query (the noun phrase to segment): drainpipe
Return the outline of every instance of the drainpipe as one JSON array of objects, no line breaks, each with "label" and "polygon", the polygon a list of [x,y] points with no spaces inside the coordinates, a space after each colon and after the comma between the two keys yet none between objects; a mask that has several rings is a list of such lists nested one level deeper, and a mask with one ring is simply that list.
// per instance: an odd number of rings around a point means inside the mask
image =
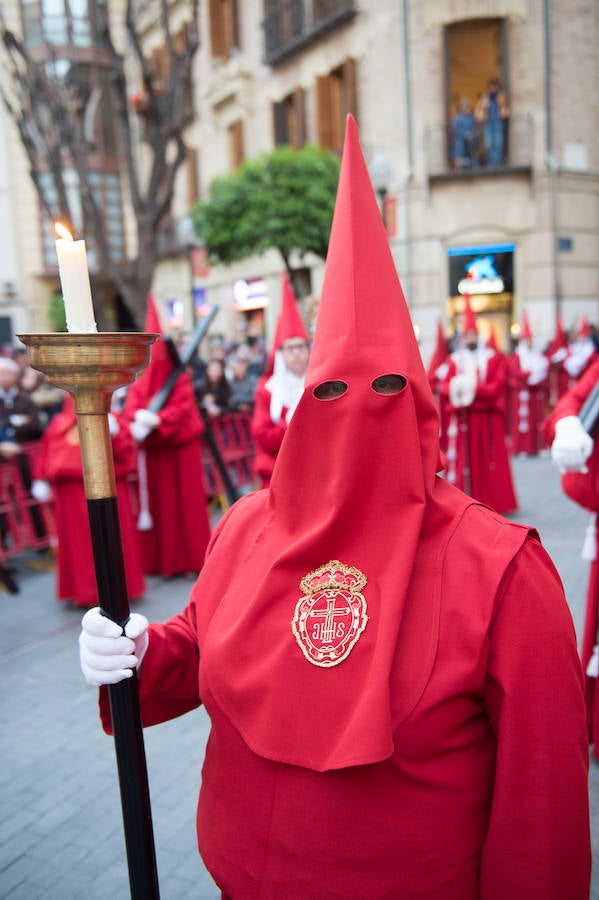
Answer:
[{"label": "drainpipe", "polygon": [[544,0],[543,4],[545,99],[545,158],[548,174],[550,210],[550,223],[551,245],[550,258],[554,295],[556,324],[561,313],[562,298],[557,245],[558,228],[557,223],[557,190],[559,169],[558,164],[553,152],[552,123],[551,58],[551,0]]},{"label": "drainpipe", "polygon": [[402,200],[403,222],[403,229],[405,244],[406,287],[405,294],[407,303],[410,308],[412,301],[412,261],[410,207],[410,192],[413,168],[413,118],[410,71],[411,61],[409,31],[408,0],[402,0],[404,80],[405,91],[406,127],[407,171],[403,181],[403,196]]}]

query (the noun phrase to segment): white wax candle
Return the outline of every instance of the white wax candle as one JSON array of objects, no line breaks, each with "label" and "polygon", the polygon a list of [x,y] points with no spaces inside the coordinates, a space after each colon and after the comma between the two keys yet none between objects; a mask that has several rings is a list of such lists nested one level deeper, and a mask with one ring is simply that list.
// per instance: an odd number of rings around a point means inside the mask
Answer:
[{"label": "white wax candle", "polygon": [[59,271],[68,332],[73,333],[96,333],[97,329],[93,308],[90,283],[85,244],[84,240],[74,241],[68,231],[57,223],[55,227],[57,232],[63,236],[56,240],[56,248],[58,259]]}]

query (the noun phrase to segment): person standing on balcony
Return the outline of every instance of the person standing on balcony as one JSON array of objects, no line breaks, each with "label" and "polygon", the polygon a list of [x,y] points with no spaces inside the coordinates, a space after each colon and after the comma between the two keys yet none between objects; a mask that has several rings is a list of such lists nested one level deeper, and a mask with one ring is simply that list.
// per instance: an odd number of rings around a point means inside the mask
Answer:
[{"label": "person standing on balcony", "polygon": [[476,128],[471,101],[467,98],[462,98],[453,120],[454,134],[454,164],[457,169],[467,168],[471,167],[478,162],[475,143],[476,135]]},{"label": "person standing on balcony", "polygon": [[488,84],[488,89],[481,97],[477,104],[475,111],[475,119],[482,127],[486,156],[487,166],[499,166],[503,163],[504,151],[505,129],[509,111],[506,93],[501,89],[499,79],[491,78]]}]

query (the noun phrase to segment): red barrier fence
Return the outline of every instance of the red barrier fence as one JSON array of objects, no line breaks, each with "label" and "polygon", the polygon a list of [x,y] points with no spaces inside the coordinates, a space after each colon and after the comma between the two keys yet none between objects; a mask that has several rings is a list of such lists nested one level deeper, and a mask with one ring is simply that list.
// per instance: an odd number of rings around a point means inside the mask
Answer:
[{"label": "red barrier fence", "polygon": [[0,564],[27,551],[35,551],[48,549],[56,545],[56,536],[53,512],[50,503],[41,503],[33,498],[30,492],[34,459],[39,450],[40,442],[31,442],[22,445],[22,453],[10,460],[0,460]]},{"label": "red barrier fence", "polygon": [[[251,418],[247,413],[231,412],[210,419],[216,446],[235,489],[241,493],[249,492],[257,486],[253,473],[254,448],[250,428]],[[227,494],[223,479],[207,441],[203,438],[201,442],[204,471],[204,485],[208,499],[218,503],[224,511],[228,506]]]}]

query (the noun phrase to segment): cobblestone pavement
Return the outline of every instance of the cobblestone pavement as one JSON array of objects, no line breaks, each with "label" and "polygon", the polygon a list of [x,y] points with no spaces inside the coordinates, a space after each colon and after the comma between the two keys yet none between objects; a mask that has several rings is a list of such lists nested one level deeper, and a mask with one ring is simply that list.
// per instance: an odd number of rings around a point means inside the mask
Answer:
[{"label": "cobblestone pavement", "polygon": [[[33,569],[24,558],[16,563],[16,576],[22,590],[18,595],[0,594],[0,896],[7,900],[127,900],[129,893],[113,742],[102,733],[98,723],[95,690],[86,685],[79,671],[77,639],[82,612],[54,602],[54,574]],[[195,810],[208,723],[202,709],[190,715],[147,730],[145,736],[160,886],[162,900],[217,900],[220,895],[198,856],[195,841]],[[587,514],[562,495],[557,474],[549,459],[515,459],[514,469],[520,506],[516,519],[536,527],[560,572],[579,636],[582,628],[587,568],[579,557]],[[135,606],[152,620],[164,621],[182,608],[190,592],[191,580],[149,578],[147,596]],[[595,865],[599,872],[599,765],[592,764],[590,781]],[[592,900],[599,900],[599,876],[595,878]]]}]

